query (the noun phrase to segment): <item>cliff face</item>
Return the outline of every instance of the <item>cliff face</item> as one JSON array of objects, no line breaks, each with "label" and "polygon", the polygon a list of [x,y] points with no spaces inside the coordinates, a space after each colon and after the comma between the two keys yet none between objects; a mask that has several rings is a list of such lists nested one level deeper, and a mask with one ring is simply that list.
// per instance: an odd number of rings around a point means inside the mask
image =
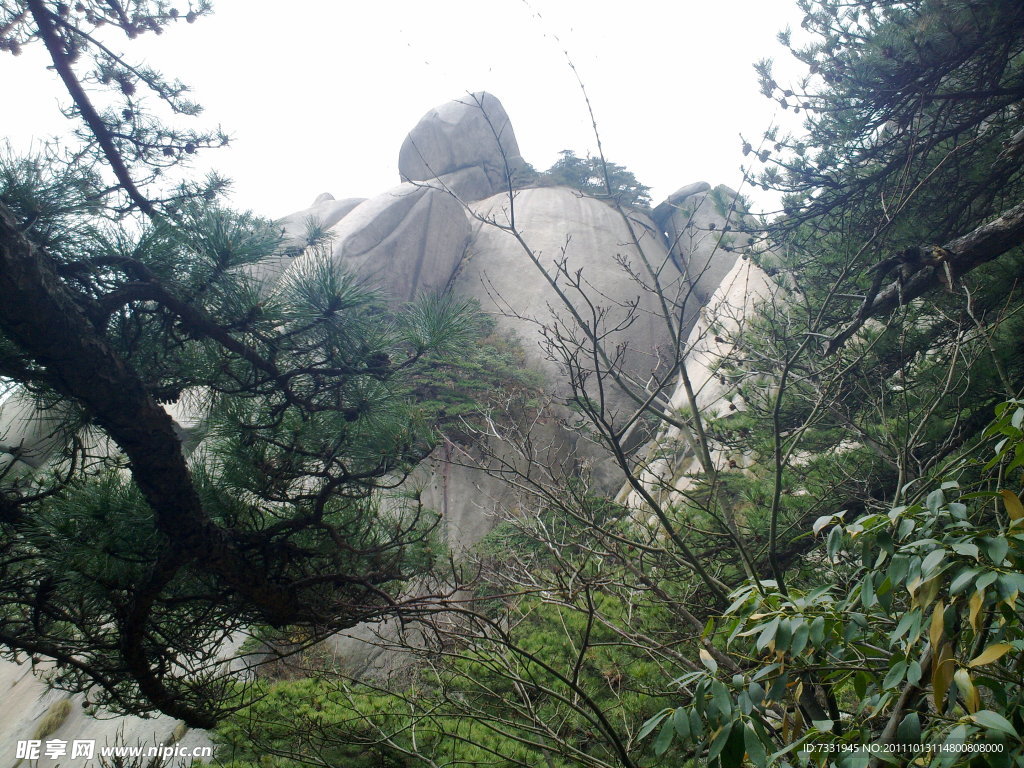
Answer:
[{"label": "cliff face", "polygon": [[[549,395],[541,417],[531,422],[529,436],[536,454],[525,458],[495,435],[482,453],[451,463],[453,445],[442,445],[416,472],[427,505],[442,512],[449,540],[457,552],[479,540],[492,526],[492,511],[517,505],[514,487],[469,465],[496,459],[514,464],[530,458],[552,474],[586,471],[596,492],[628,498],[612,457],[587,435],[566,426],[573,416],[564,403],[574,388],[602,401],[610,424],[625,428],[640,458],[653,449],[640,447],[652,437],[622,422],[637,405],[636,394],[661,378],[671,382],[678,362],[685,366],[701,407],[717,411],[733,397],[713,371],[713,359],[723,354],[721,337],[737,333],[757,301],[769,295],[772,283],[748,260],[737,257],[750,244],[735,234],[736,193],[700,182],[684,186],[647,215],[562,187],[514,189],[516,176],[524,168],[510,120],[496,97],[480,92],[431,110],[408,135],[399,153],[400,185],[368,199],[337,199],[321,193],[309,208],[284,217],[280,222],[294,247],[255,268],[268,290],[303,258],[303,240],[311,224],[329,231],[335,264],[365,277],[395,303],[407,302],[421,293],[448,289],[475,300],[497,323],[498,331],[519,341],[529,365],[544,375]],[[14,762],[16,741],[31,738],[41,716],[65,694],[50,691],[29,666],[2,662],[0,668],[0,767]],[[59,436],[16,395],[0,407],[0,432],[7,453],[0,454],[0,465],[29,473],[43,464]],[[176,724],[169,718],[121,718],[100,723],[86,715],[78,695],[65,722],[46,738],[113,740],[151,745],[166,742]],[[604,354],[617,375],[571,380],[573,346],[579,353]],[[671,476],[685,470],[693,458],[685,447],[649,466],[649,471]],[[340,639],[337,647],[367,669],[379,662],[359,641]],[[575,312],[600,340],[567,337]],[[170,409],[184,431],[192,425],[190,415]],[[652,445],[686,442],[666,431]],[[684,393],[676,392],[669,407],[682,405]],[[202,743],[202,735],[192,734],[183,743]],[[680,349],[691,349],[685,361],[676,359]],[[41,759],[42,767],[62,761]]]}]

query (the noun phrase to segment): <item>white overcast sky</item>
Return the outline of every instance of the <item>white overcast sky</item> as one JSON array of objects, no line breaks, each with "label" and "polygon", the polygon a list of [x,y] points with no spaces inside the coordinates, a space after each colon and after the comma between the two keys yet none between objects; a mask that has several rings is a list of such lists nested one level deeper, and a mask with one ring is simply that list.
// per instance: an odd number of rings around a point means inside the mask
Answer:
[{"label": "white overcast sky", "polygon": [[[405,134],[432,106],[484,89],[499,97],[510,115],[523,156],[540,170],[548,167],[566,147],[584,156],[596,147],[584,100],[563,51],[567,51],[589,91],[607,158],[626,166],[651,187],[655,204],[679,186],[700,180],[736,187],[740,181],[740,133],[757,138],[771,121],[790,116],[760,95],[751,63],[769,56],[785,64],[789,55],[775,40],[777,30],[800,21],[794,0],[528,0],[405,0],[345,2],[337,0],[215,0],[215,13],[192,24],[174,24],[162,37],[148,36],[122,46],[132,60],[143,60],[191,85],[206,113],[198,119],[232,134],[232,145],[199,159],[234,179],[233,203],[274,218],[308,206],[321,191],[339,197],[371,197],[398,183],[397,155]],[[0,132],[18,148],[67,128],[57,108],[68,100],[39,49],[19,56],[0,55]]]}]

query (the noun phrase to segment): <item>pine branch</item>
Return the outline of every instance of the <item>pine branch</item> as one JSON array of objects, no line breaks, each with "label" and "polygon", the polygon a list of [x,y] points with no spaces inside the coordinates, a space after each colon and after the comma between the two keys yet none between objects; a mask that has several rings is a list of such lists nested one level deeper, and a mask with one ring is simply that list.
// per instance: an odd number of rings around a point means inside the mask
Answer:
[{"label": "pine branch", "polygon": [[151,201],[138,189],[120,153],[114,145],[111,133],[91,102],[73,71],[63,48],[50,12],[41,0],[25,0],[57,71],[80,113],[99,145],[121,187],[142,212],[152,217],[157,216],[157,212]]},{"label": "pine branch", "polygon": [[961,276],[1024,243],[1024,202],[1004,212],[994,220],[979,227],[967,234],[951,241],[940,248],[920,247],[921,252],[931,250],[942,254],[941,260],[921,263],[911,274],[898,278],[868,298],[855,319],[840,332],[829,340],[825,349],[825,355],[835,354],[870,318],[886,314],[936,288],[948,285],[950,275]]}]

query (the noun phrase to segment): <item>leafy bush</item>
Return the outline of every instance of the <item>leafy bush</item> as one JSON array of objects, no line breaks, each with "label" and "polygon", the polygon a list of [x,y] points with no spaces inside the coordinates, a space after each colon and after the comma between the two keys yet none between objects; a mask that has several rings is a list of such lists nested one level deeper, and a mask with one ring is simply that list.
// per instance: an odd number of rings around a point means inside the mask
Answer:
[{"label": "leafy bush", "polygon": [[703,667],[676,680],[688,700],[683,706],[665,709],[645,724],[644,734],[657,732],[653,749],[661,756],[674,743],[724,767],[741,765],[745,753],[755,765],[829,764],[864,767],[872,756],[900,764],[910,755],[935,768],[971,763],[999,766],[1024,765],[1024,686],[1019,672],[1024,661],[1024,515],[1019,493],[1005,486],[1024,483],[1024,401],[1016,400],[1001,405],[986,435],[996,454],[989,461],[970,456],[946,475],[963,479],[982,472],[987,477],[964,489],[956,478],[944,481],[919,502],[844,523],[842,513],[818,518],[813,533],[822,537],[820,546],[808,556],[819,572],[818,587],[780,590],[774,581],[749,582],[732,594],[733,602],[716,624],[712,638],[744,671],[726,680],[713,656],[702,650]]}]

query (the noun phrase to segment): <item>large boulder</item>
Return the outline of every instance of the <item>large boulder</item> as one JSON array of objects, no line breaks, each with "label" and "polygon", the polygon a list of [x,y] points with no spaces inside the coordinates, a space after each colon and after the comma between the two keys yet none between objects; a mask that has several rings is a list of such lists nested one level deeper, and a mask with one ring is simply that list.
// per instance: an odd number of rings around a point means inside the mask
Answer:
[{"label": "large boulder", "polygon": [[[341,268],[365,278],[369,283],[383,292],[389,301],[400,303],[411,300],[419,293],[439,290],[448,284],[463,256],[470,231],[467,213],[461,204],[443,190],[407,183],[368,200],[359,205],[330,231],[333,241],[333,262]],[[307,254],[296,259],[293,268],[298,268],[312,256]]]},{"label": "large boulder", "polygon": [[[612,206],[568,188],[552,187],[520,190],[515,196],[497,195],[473,206],[477,220],[466,258],[453,285],[457,294],[477,298],[483,310],[494,315],[501,330],[519,340],[528,364],[546,377],[553,403],[564,402],[573,389],[557,344],[566,339],[568,353],[579,342],[577,362],[586,367],[589,356],[584,331],[571,317],[574,310],[588,323],[597,315],[602,348],[613,358],[620,381],[645,382],[665,373],[673,358],[674,340],[655,286],[656,280],[671,306],[685,287],[657,229],[647,216],[635,213],[625,217]],[[571,430],[552,430],[550,445],[567,440],[569,452],[592,470],[595,487],[608,491],[617,480],[603,450]],[[591,372],[584,385],[590,397],[603,397],[610,420],[619,425],[636,409],[636,403],[608,374],[605,360],[602,381]],[[517,234],[507,229],[514,212]]]},{"label": "large boulder", "polygon": [[[685,371],[694,395],[695,406],[706,418],[723,419],[747,409],[735,380],[720,371],[720,362],[735,356],[746,326],[760,305],[780,299],[780,288],[751,258],[734,259],[730,269],[713,292],[707,304],[698,310],[698,317],[686,341]],[[640,453],[645,468],[641,477],[649,492],[662,496],[671,488],[684,493],[694,486],[695,477],[704,471],[689,439],[676,425],[664,425],[653,441]],[[720,468],[735,460],[743,467],[752,457],[734,454],[712,440],[709,445],[711,461]],[[689,395],[681,379],[671,397],[669,409],[687,413],[690,409]],[[626,487],[618,499],[636,510],[649,510],[646,501],[634,489]]]},{"label": "large boulder", "polygon": [[507,187],[509,176],[524,165],[508,115],[497,98],[485,92],[477,92],[447,103],[428,112],[406,137],[399,154],[399,170],[402,181],[424,182],[472,167],[482,170],[489,186],[485,194],[480,194],[474,187],[471,191],[472,197],[463,197],[464,200],[478,200]]},{"label": "large boulder", "polygon": [[655,209],[654,218],[666,238],[673,258],[684,273],[693,291],[690,314],[698,307],[705,305],[736,263],[739,252],[750,248],[751,236],[740,231],[749,218],[745,215],[743,205],[736,192],[724,186],[712,188],[706,182],[698,182],[679,189]]},{"label": "large boulder", "polygon": [[712,187],[707,182],[699,181],[684,186],[669,195],[667,199],[653,209],[652,218],[658,225],[664,227],[671,216],[687,198],[697,194],[709,191]]},{"label": "large boulder", "polygon": [[246,272],[266,288],[270,289],[294,260],[295,256],[302,252],[308,244],[310,235],[313,230],[323,231],[331,228],[363,202],[366,198],[349,198],[337,200],[329,193],[320,193],[310,207],[296,212],[277,220],[283,240],[281,253],[246,267]]},{"label": "large boulder", "polygon": [[[697,406],[703,412],[714,417],[723,417],[734,411],[733,405],[736,397],[736,384],[718,370],[721,360],[736,359],[735,350],[758,307],[778,298],[780,288],[752,259],[732,259],[732,266],[716,286],[707,304],[701,309],[699,318],[687,340],[686,371],[694,389]],[[673,398],[673,405],[680,408],[685,407],[685,394],[680,389]]]},{"label": "large boulder", "polygon": [[367,198],[346,198],[338,201],[328,193],[323,193],[315,199],[311,207],[284,217],[278,221],[281,227],[289,245],[302,245],[312,224],[324,230],[331,228]]},{"label": "large boulder", "polygon": [[[286,250],[248,269],[248,273],[272,292],[280,276],[317,258],[305,248],[310,223],[329,231],[332,263],[378,287],[395,304],[412,300],[418,293],[451,287],[458,296],[476,299],[504,333],[520,341],[528,364],[545,379],[548,399],[520,424],[507,421],[510,433],[520,426],[530,451],[530,472],[543,472],[553,482],[571,474],[588,474],[594,493],[615,493],[623,479],[607,451],[571,425],[579,418],[565,403],[575,387],[583,386],[592,400],[599,396],[594,373],[572,383],[559,350],[589,353],[587,335],[571,316],[577,312],[585,324],[596,321],[602,347],[614,361],[618,378],[600,381],[607,418],[617,427],[635,412],[636,403],[619,384],[631,380],[634,391],[676,370],[679,340],[688,338],[685,365],[702,410],[724,416],[736,394],[731,382],[716,372],[715,361],[728,351],[757,302],[772,294],[773,284],[750,262],[735,259],[747,239],[737,233],[736,193],[701,182],[681,188],[655,209],[653,220],[639,213],[624,215],[606,203],[570,189],[554,187],[507,192],[510,176],[524,166],[506,110],[490,93],[474,93],[429,111],[411,131],[399,151],[401,186],[367,200],[317,196],[311,207],[281,219]],[[490,439],[463,445],[445,441],[417,469],[406,488],[417,488],[424,505],[441,513],[443,530],[456,553],[462,554],[490,530],[494,513],[529,503],[514,484],[473,468],[493,460],[507,470],[524,457],[497,429]],[[26,475],[45,467],[66,439],[24,393],[15,393],[0,405],[0,469]],[[13,754],[16,740],[29,738],[39,718],[64,695],[48,690],[29,664],[0,663],[0,754]],[[405,658],[367,643],[376,634],[400,631],[386,623],[358,627],[333,643],[354,670],[372,675],[399,669]],[[90,719],[76,695],[73,710],[54,738],[108,738],[108,727]],[[104,721],[124,729],[125,740],[163,741],[175,727],[172,719]],[[169,406],[186,446],[205,415],[195,399]],[[633,448],[648,440],[639,427],[626,442]],[[668,429],[662,439],[682,445],[682,436]],[[685,405],[681,389],[669,407]],[[663,464],[656,471],[670,473],[676,465]],[[586,353],[573,361],[586,367]]]},{"label": "large boulder", "polygon": [[[469,249],[470,256],[460,270],[454,289],[459,293],[477,298],[484,309],[497,315],[500,325],[518,336],[529,362],[556,381],[564,379],[564,369],[545,352],[543,326],[553,327],[557,317],[568,318],[568,310],[550,282],[556,279],[566,298],[584,312],[588,312],[581,291],[571,286],[578,269],[583,291],[605,311],[601,326],[612,330],[631,314],[637,317],[628,327],[612,332],[603,343],[609,351],[622,346],[631,375],[648,375],[664,361],[665,346],[673,343],[654,288],[654,271],[670,302],[680,289],[680,275],[653,223],[643,214],[632,212],[628,219],[606,203],[562,186],[519,190],[510,204],[509,195],[496,195],[472,207],[478,219]],[[511,205],[522,242],[506,228],[512,217]]]},{"label": "large boulder", "polygon": [[465,204],[483,199],[492,195],[494,191],[492,183],[482,168],[477,166],[473,166],[453,171],[422,183],[427,186],[447,192],[461,202]]}]

